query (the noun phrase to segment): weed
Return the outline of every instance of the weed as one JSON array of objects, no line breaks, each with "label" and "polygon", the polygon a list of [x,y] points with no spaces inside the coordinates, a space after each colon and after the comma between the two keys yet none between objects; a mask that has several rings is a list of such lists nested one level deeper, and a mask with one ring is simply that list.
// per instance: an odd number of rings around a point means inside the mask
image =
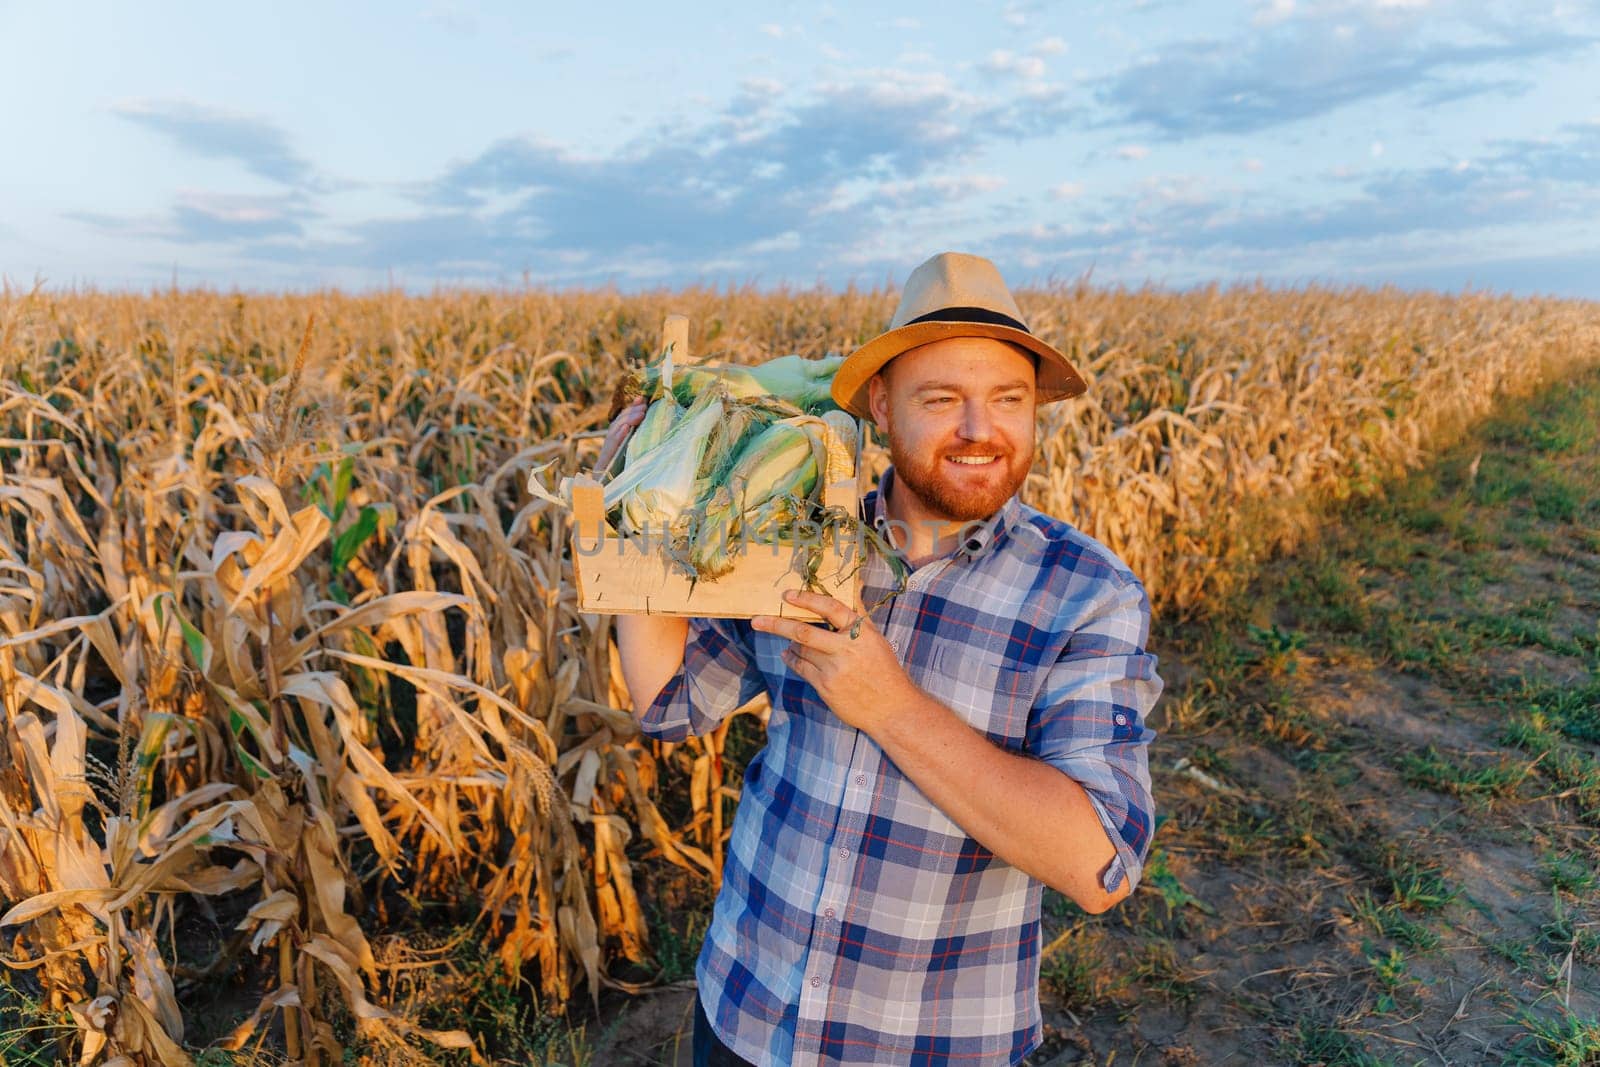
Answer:
[{"label": "weed", "polygon": [[1232,773],[1234,769],[1232,763],[1227,755],[1210,745],[1199,742],[1191,748],[1188,755],[1190,764],[1212,775],[1227,775]]},{"label": "weed", "polygon": [[652,943],[662,982],[677,982],[692,979],[705,935],[709,927],[710,915],[704,911],[688,910],[681,913],[681,919],[675,923],[670,915],[656,907],[649,910]]},{"label": "weed", "polygon": [[1306,621],[1332,632],[1359,633],[1368,625],[1368,615],[1360,582],[1358,568],[1324,550],[1309,555],[1289,578],[1287,588],[1288,597],[1305,613]]},{"label": "weed", "polygon": [[[1594,958],[1600,950],[1600,924],[1580,921],[1574,917],[1560,896],[1555,896],[1551,918],[1540,927],[1540,936],[1544,945],[1564,960],[1569,953],[1572,959],[1588,961]],[[1570,967],[1570,959],[1561,965]]]},{"label": "weed", "polygon": [[1439,934],[1427,926],[1407,916],[1401,905],[1394,901],[1378,904],[1369,890],[1365,890],[1348,897],[1352,914],[1379,935],[1409,947],[1425,950],[1437,947],[1440,942]]},{"label": "weed", "polygon": [[1543,648],[1560,655],[1580,657],[1586,652],[1580,640],[1558,637],[1548,628],[1546,615],[1530,614],[1520,608],[1513,614],[1471,614],[1463,617],[1461,623],[1463,630],[1482,641],[1488,641],[1498,646]]},{"label": "weed", "polygon": [[1600,1022],[1580,1017],[1563,1008],[1553,1016],[1541,1018],[1526,1009],[1510,1020],[1527,1031],[1512,1043],[1503,1062],[1511,1067],[1590,1067],[1600,1060]]},{"label": "weed", "polygon": [[1396,766],[1408,784],[1459,797],[1507,797],[1515,795],[1518,787],[1531,771],[1532,764],[1508,760],[1503,757],[1496,763],[1477,766],[1453,761],[1441,755],[1434,746],[1430,745],[1421,752],[1401,754]]},{"label": "weed", "polygon": [[1134,964],[1131,973],[1134,980],[1147,989],[1158,994],[1164,1003],[1187,1007],[1200,997],[1202,988],[1197,980],[1199,976],[1184,969],[1178,960],[1176,951],[1170,941],[1163,940],[1147,944]]},{"label": "weed", "polygon": [[1393,902],[1404,910],[1427,913],[1441,911],[1457,899],[1461,891],[1449,882],[1440,866],[1428,860],[1403,855],[1396,857],[1389,869],[1389,879]]},{"label": "weed", "polygon": [[1249,637],[1259,650],[1251,660],[1272,676],[1296,673],[1300,661],[1299,652],[1306,645],[1307,639],[1306,635],[1297,631],[1286,630],[1275,624],[1268,629],[1252,624],[1248,628]]},{"label": "weed", "polygon": [[1383,1067],[1383,1061],[1366,1052],[1358,1040],[1340,1029],[1312,1019],[1303,1019],[1296,1024],[1288,1051],[1293,1057],[1292,1063],[1309,1067]]},{"label": "weed", "polygon": [[1105,966],[1098,927],[1081,921],[1060,934],[1043,950],[1040,971],[1040,981],[1043,987],[1068,1008],[1090,1009],[1102,999],[1109,970]]},{"label": "weed", "polygon": [[1375,1006],[1379,1013],[1386,1014],[1396,1009],[1415,983],[1408,975],[1405,956],[1398,947],[1391,947],[1387,953],[1378,952],[1370,942],[1363,942],[1362,952],[1373,972],[1379,991]]},{"label": "weed", "polygon": [[1572,852],[1566,853],[1546,853],[1540,860],[1539,871],[1549,888],[1557,892],[1563,892],[1577,896],[1591,896],[1600,885],[1600,877],[1591,858]]},{"label": "weed", "polygon": [[1350,858],[1369,873],[1385,892],[1389,904],[1403,911],[1429,913],[1441,911],[1460,897],[1460,890],[1449,882],[1441,866],[1405,843],[1375,838],[1377,831],[1369,828],[1350,848]]},{"label": "weed", "polygon": [[1500,743],[1530,752],[1541,757],[1554,749],[1559,743],[1559,736],[1553,728],[1549,717],[1542,711],[1534,711],[1512,715],[1503,723],[1499,736]]},{"label": "weed", "polygon": [[0,967],[0,1063],[30,1067],[47,1067],[60,1061],[76,1028],[67,1012],[51,1011],[34,993],[20,987],[9,967]]},{"label": "weed", "polygon": [[1046,887],[1042,894],[1042,909],[1043,913],[1057,919],[1078,919],[1088,915],[1082,909],[1059,891]]},{"label": "weed", "polygon": [[1531,974],[1535,972],[1538,958],[1533,946],[1524,939],[1507,937],[1503,938],[1492,938],[1484,942],[1484,946],[1495,956],[1509,963],[1516,972]]},{"label": "weed", "polygon": [[1152,850],[1146,862],[1141,884],[1154,890],[1160,897],[1170,918],[1181,908],[1192,907],[1208,915],[1215,915],[1214,909],[1199,898],[1188,892],[1171,870],[1166,850],[1158,847]]},{"label": "weed", "polygon": [[1300,799],[1276,809],[1257,802],[1231,804],[1216,825],[1217,838],[1226,858],[1236,859],[1252,855],[1271,854],[1283,859],[1307,861],[1326,855],[1329,845],[1326,836],[1330,827],[1325,814],[1308,801]]}]

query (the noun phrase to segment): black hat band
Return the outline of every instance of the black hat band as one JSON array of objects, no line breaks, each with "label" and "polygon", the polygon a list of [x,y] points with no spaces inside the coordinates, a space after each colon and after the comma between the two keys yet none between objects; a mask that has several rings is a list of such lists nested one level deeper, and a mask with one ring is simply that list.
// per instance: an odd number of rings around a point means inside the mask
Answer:
[{"label": "black hat band", "polygon": [[910,320],[906,326],[927,322],[963,322],[1002,326],[1019,330],[1025,333],[1032,333],[1022,322],[1005,314],[988,309],[975,307],[951,307],[937,310]]}]

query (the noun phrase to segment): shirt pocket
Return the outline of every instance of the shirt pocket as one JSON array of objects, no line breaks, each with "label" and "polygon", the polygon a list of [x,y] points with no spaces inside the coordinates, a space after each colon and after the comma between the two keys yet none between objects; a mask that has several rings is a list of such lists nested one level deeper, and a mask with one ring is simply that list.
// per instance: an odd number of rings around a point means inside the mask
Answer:
[{"label": "shirt pocket", "polygon": [[935,649],[924,677],[924,688],[936,699],[950,707],[966,722],[1004,748],[1018,750],[1023,748],[1030,714],[1037,687],[1038,672],[1033,668],[1018,666],[954,646],[942,646]]}]

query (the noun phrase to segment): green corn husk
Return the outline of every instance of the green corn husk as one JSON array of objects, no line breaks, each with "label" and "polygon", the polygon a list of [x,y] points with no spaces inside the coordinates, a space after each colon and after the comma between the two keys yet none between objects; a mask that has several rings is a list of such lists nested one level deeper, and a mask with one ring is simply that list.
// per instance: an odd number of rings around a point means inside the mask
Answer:
[{"label": "green corn husk", "polygon": [[617,513],[612,523],[625,535],[676,522],[694,505],[696,484],[713,430],[724,418],[725,394],[718,390],[707,390],[673,423],[660,443],[643,452],[603,489],[606,510]]},{"label": "green corn husk", "polygon": [[832,355],[816,360],[790,354],[753,367],[733,364],[705,363],[671,369],[667,360],[663,359],[636,372],[627,388],[628,394],[656,398],[664,391],[663,378],[668,379],[670,389],[681,404],[691,404],[696,396],[713,383],[720,383],[732,398],[754,400],[775,397],[802,411],[816,413],[837,408],[829,392],[834,372],[843,361],[843,355]]}]

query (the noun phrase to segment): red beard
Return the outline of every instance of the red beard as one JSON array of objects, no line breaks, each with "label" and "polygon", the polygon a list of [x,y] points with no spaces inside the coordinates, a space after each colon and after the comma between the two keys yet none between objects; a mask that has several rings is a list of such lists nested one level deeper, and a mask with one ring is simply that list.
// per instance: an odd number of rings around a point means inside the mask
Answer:
[{"label": "red beard", "polygon": [[[918,498],[929,512],[946,521],[965,522],[985,519],[992,515],[1023,486],[1031,467],[1032,455],[1024,457],[1000,446],[946,450],[931,456],[918,455],[906,447],[891,427],[888,435],[897,488],[904,486]],[[981,467],[968,474],[945,458],[956,454],[997,454],[996,470]]]}]

